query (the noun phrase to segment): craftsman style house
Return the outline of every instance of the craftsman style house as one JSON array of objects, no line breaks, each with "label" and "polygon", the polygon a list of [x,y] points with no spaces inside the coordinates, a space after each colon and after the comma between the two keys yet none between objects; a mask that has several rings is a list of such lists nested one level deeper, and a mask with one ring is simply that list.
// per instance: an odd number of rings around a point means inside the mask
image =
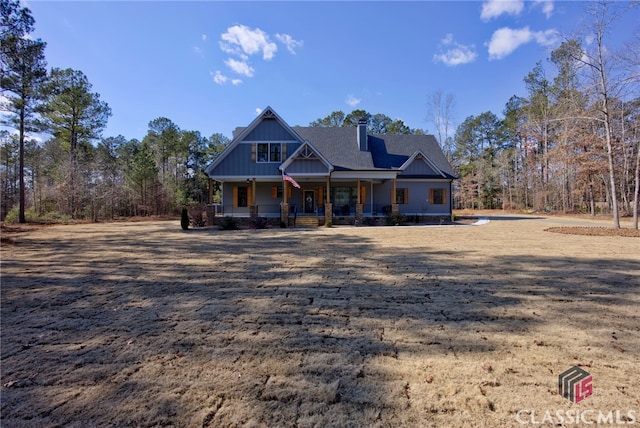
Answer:
[{"label": "craftsman style house", "polygon": [[451,215],[452,205],[451,187],[454,173],[434,137],[430,135],[367,135],[366,121],[360,121],[357,127],[290,127],[272,108],[268,107],[246,128],[238,128],[231,142],[205,171],[211,182],[218,181],[223,192],[218,215],[241,217],[257,216],[279,218],[286,223],[292,215],[316,218],[319,224],[340,219],[361,221],[365,218],[397,214],[440,217]]}]

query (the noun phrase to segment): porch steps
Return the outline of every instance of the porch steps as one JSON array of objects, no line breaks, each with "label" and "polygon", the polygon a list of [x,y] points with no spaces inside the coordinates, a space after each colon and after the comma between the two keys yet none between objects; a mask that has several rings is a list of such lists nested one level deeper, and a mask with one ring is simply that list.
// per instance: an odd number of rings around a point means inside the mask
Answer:
[{"label": "porch steps", "polygon": [[295,227],[306,228],[316,228],[319,226],[319,222],[318,217],[312,216],[298,216],[296,220]]}]

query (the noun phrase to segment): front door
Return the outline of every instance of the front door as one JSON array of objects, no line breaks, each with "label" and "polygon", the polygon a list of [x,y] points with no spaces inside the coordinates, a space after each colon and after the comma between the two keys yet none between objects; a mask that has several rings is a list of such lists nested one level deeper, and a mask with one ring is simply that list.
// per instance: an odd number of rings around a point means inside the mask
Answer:
[{"label": "front door", "polygon": [[315,213],[315,191],[311,190],[305,190],[304,193],[304,213],[309,214]]}]

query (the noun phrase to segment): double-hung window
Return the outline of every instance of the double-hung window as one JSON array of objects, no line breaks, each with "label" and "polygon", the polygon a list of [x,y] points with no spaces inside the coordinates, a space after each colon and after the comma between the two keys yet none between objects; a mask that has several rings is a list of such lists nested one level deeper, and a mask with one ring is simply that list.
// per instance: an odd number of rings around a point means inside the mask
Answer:
[{"label": "double-hung window", "polygon": [[407,204],[408,202],[408,188],[397,188],[396,191],[396,198],[395,203],[398,204]]},{"label": "double-hung window", "polygon": [[282,162],[282,147],[281,143],[257,143],[257,162]]},{"label": "double-hung window", "polygon": [[434,188],[430,189],[430,198],[429,202],[432,204],[438,204],[436,205],[446,204],[446,190],[443,188]]}]

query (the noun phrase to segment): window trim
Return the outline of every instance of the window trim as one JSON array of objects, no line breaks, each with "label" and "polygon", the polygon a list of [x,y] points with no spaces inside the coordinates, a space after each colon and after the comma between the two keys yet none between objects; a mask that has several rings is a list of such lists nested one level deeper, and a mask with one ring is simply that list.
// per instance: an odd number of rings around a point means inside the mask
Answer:
[{"label": "window trim", "polygon": [[[445,205],[448,203],[446,199],[447,199],[447,192],[446,188],[442,187],[444,188],[432,188],[431,187],[429,197],[430,195],[429,201],[431,204],[436,205]],[[440,201],[436,201],[436,191],[441,191],[442,193],[442,197]]]},{"label": "window trim", "polygon": [[[256,142],[256,152],[255,163],[282,163],[283,153],[283,145],[286,143],[280,142]],[[280,158],[277,160],[272,160],[272,151],[274,146],[278,146],[279,148],[278,154]],[[260,160],[261,153],[260,149],[261,144],[266,146],[266,156],[265,160]]]},{"label": "window trim", "polygon": [[[396,190],[395,199],[394,203],[400,205],[404,205],[408,204],[409,200],[408,193],[409,195],[408,187],[397,187]],[[401,202],[399,202],[399,199],[401,199]]]},{"label": "window trim", "polygon": [[[234,186],[233,191],[233,206],[236,208],[246,208],[250,206],[252,194],[251,196],[251,190],[252,190],[250,186]],[[246,192],[246,205],[241,205],[240,203],[241,201],[240,192]]]},{"label": "window trim", "polygon": [[282,199],[283,195],[283,186],[272,186],[272,198],[278,199]]}]

